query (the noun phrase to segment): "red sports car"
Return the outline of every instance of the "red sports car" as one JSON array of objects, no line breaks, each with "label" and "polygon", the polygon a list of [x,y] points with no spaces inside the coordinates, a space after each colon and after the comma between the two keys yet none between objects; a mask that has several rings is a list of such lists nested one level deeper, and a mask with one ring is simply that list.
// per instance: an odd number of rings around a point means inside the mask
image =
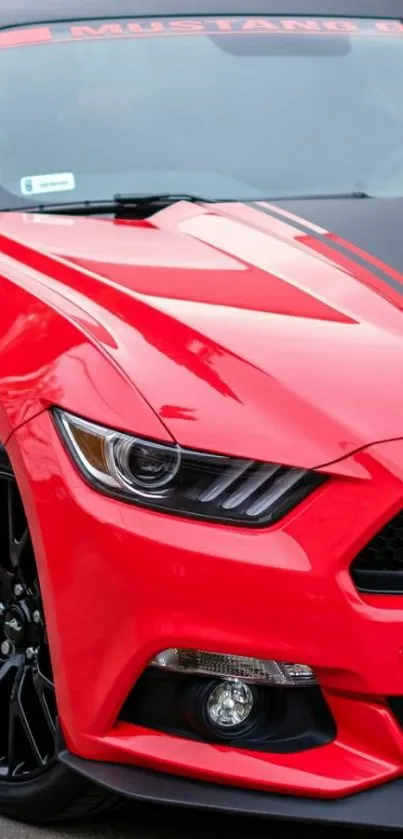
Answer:
[{"label": "red sports car", "polygon": [[403,0],[224,0],[0,0],[0,813],[39,824],[111,807],[122,797],[251,814],[395,828],[403,826]]}]

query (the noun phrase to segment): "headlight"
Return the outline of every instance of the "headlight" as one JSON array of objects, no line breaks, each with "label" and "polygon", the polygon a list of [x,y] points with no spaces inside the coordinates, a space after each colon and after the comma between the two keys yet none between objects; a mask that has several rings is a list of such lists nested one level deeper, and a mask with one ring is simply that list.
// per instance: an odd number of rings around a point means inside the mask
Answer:
[{"label": "headlight", "polygon": [[107,494],[162,512],[219,522],[249,526],[262,526],[278,520],[325,480],[325,475],[306,470],[183,449],[174,444],[167,445],[126,434],[92,423],[57,409],[53,411],[53,416],[70,453],[82,474],[91,485]]}]

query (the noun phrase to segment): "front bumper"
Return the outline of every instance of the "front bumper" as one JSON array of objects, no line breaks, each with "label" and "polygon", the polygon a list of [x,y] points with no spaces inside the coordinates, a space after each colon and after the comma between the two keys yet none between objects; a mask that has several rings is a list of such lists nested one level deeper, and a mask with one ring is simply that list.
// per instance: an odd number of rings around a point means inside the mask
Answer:
[{"label": "front bumper", "polygon": [[[60,719],[69,752],[86,761],[131,766],[233,788],[235,798],[242,787],[269,800],[269,793],[296,795],[304,812],[310,796],[328,812],[336,801],[403,777],[403,730],[386,701],[386,697],[403,695],[403,600],[396,597],[360,597],[348,571],[356,554],[388,520],[403,508],[403,440],[378,445],[334,465],[332,479],[283,520],[269,529],[249,531],[160,515],[100,495],[85,485],[70,461],[48,414],[44,412],[15,432],[7,447],[21,490],[35,546],[50,639]],[[257,752],[186,739],[117,720],[130,691],[157,652],[177,646],[310,664],[316,670],[325,699],[338,727],[332,743],[296,753]]]}]

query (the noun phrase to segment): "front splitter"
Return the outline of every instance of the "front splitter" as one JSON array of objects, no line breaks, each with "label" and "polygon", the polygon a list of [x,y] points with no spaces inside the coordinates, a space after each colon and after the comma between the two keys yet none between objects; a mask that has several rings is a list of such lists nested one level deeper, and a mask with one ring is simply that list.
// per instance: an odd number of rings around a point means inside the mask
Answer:
[{"label": "front splitter", "polygon": [[403,830],[403,778],[345,798],[327,800],[275,794],[241,788],[224,786],[190,779],[133,766],[85,760],[77,757],[62,748],[59,755],[59,761],[75,772],[118,795],[131,799],[151,804],[161,804],[248,816],[343,825],[347,826]]}]

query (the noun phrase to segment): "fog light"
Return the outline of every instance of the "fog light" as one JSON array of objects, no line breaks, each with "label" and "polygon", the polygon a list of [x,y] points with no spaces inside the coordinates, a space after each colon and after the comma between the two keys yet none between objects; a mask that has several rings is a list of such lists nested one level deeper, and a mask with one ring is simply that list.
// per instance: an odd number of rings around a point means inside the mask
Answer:
[{"label": "fog light", "polygon": [[233,681],[224,681],[215,686],[208,697],[206,709],[207,718],[209,722],[216,726],[228,729],[242,725],[250,716],[254,707],[254,699],[252,691],[248,685],[238,680]]},{"label": "fog light", "polygon": [[151,665],[171,671],[191,675],[217,676],[222,678],[237,679],[253,684],[262,684],[286,687],[312,686],[317,683],[315,673],[309,665],[283,662],[207,652],[198,650],[172,648],[161,652],[152,660]]}]

